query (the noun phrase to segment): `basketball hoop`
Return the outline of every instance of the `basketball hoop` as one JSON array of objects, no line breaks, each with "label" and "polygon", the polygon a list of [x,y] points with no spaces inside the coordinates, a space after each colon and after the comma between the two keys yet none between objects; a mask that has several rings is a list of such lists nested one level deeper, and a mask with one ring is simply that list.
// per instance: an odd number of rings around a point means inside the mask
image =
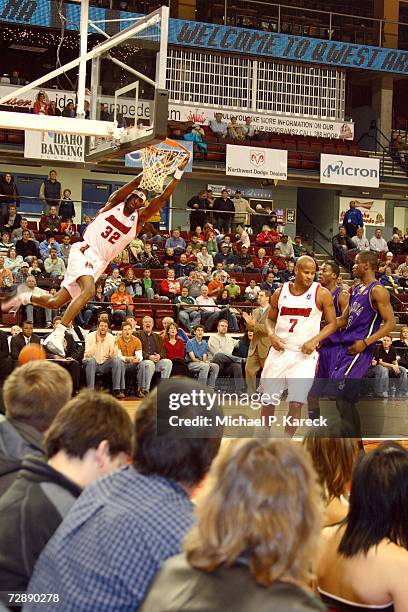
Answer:
[{"label": "basketball hoop", "polygon": [[185,157],[190,155],[188,150],[180,144],[175,142],[170,139],[166,139],[163,144],[167,145],[170,149],[160,149],[159,146],[147,146],[139,151],[143,169],[143,176],[139,187],[148,191],[162,192],[165,179],[168,175],[172,174],[180,164]]}]

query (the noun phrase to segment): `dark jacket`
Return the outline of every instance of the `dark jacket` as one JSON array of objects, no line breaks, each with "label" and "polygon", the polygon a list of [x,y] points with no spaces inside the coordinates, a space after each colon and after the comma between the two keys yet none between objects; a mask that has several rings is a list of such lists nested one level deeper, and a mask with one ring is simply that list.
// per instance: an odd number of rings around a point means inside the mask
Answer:
[{"label": "dark jacket", "polygon": [[13,230],[20,228],[21,224],[22,217],[18,212],[16,215],[14,221],[11,225],[9,222],[9,215],[8,211],[1,217],[0,222],[0,228],[6,228],[10,233],[10,235]]},{"label": "dark jacket", "polygon": [[61,201],[58,212],[59,216],[63,219],[71,219],[75,218],[75,209],[73,201],[69,199],[65,199]]},{"label": "dark jacket", "polygon": [[16,242],[16,251],[17,255],[21,255],[24,259],[29,256],[38,256],[39,255],[36,243],[32,239],[25,242],[21,239]]},{"label": "dark jacket", "polygon": [[4,208],[1,205],[14,203],[19,207],[19,194],[16,186],[13,180],[9,183],[2,179],[0,183],[0,208]]},{"label": "dark jacket", "polygon": [[5,380],[5,379],[12,370],[12,363],[10,358],[9,349],[8,339],[7,335],[4,331],[0,330],[0,383]]},{"label": "dark jacket", "polygon": [[332,245],[334,250],[341,249],[342,246],[346,246],[348,250],[354,249],[355,247],[354,243],[352,242],[350,237],[348,235],[344,236],[340,236],[340,234],[338,234],[333,237],[332,241]]},{"label": "dark jacket", "polygon": [[[152,335],[153,335],[156,348],[156,353],[160,354],[161,358],[166,358],[166,352],[163,345],[163,341],[161,336],[153,331]],[[136,335],[140,340],[142,344],[142,349],[143,359],[148,359],[151,352],[147,352],[147,344],[148,338],[147,334],[143,331],[139,331]]]},{"label": "dark jacket", "polygon": [[28,454],[34,454],[39,456],[43,456],[43,434],[31,426],[12,418],[7,418],[0,414],[0,497],[7,490],[14,480],[21,466],[21,462],[24,456]]},{"label": "dark jacket", "polygon": [[20,470],[12,485],[0,500],[0,511],[2,518],[0,525],[0,591],[15,590],[25,591],[31,576],[36,561],[46,544],[81,493],[80,487],[52,468],[42,459],[30,456],[24,459]]},{"label": "dark jacket", "polygon": [[300,612],[323,611],[327,608],[311,593],[291,583],[278,581],[268,588],[258,585],[245,564],[240,563],[228,568],[223,567],[211,573],[195,569],[187,562],[184,555],[178,555],[165,561],[157,575],[141,607],[139,612],[168,612],[172,611],[223,612],[229,611],[240,612]]},{"label": "dark jacket", "polygon": [[44,183],[44,197],[51,202],[53,202],[58,206],[61,195],[61,183],[58,181],[54,181],[54,182],[49,179],[45,179],[43,185]]},{"label": "dark jacket", "polygon": [[225,219],[231,219],[235,213],[235,209],[233,201],[229,197],[225,200],[221,197],[219,197],[214,200],[214,205],[215,215]]},{"label": "dark jacket", "polygon": [[[22,349],[26,344],[25,336],[24,336],[22,332],[11,338],[11,358],[15,361],[17,361],[20,353]],[[40,344],[40,337],[35,334],[33,334],[30,339],[29,343],[33,343]]]}]

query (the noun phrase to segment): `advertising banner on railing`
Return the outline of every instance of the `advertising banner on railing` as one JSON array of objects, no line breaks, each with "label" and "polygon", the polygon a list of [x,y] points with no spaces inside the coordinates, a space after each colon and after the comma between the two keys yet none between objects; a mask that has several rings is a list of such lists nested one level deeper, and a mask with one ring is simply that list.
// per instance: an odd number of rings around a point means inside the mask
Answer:
[{"label": "advertising banner on railing", "polygon": [[355,186],[378,187],[380,174],[379,159],[361,157],[337,155],[321,154],[320,173],[320,183]]},{"label": "advertising banner on railing", "polygon": [[287,150],[274,149],[233,145],[227,145],[226,150],[226,174],[251,178],[274,179],[287,180]]},{"label": "advertising banner on railing", "polygon": [[85,137],[81,135],[56,133],[50,132],[25,130],[25,136],[24,157],[28,158],[70,162],[84,162]]},{"label": "advertising banner on railing", "polygon": [[339,197],[339,224],[343,223],[345,213],[350,207],[350,202],[354,201],[356,203],[356,207],[360,210],[363,216],[365,226],[374,226],[385,227],[385,212],[386,200],[359,199],[349,197]]},{"label": "advertising banner on railing", "polygon": [[[244,110],[224,109],[169,103],[169,121],[198,123],[202,125],[208,125],[216,113],[221,112],[225,121],[229,122],[231,117],[237,117],[238,122],[243,124],[247,116],[251,117],[253,126],[257,132],[273,132],[279,134],[285,134],[336,139],[353,140],[354,136],[354,124],[350,122],[323,120],[313,118],[294,116],[275,115],[270,113],[256,113]],[[32,109],[37,95],[40,91],[45,93],[49,101],[55,101],[58,109],[62,111],[69,102],[76,103],[76,98],[73,92],[52,89],[35,89],[19,97],[15,97],[9,103],[10,107]],[[129,121],[140,119],[149,120],[154,106],[152,100],[139,100],[136,106],[134,99],[119,99],[118,112]],[[100,96],[100,102],[108,105],[108,110],[113,116],[114,106],[114,97]],[[11,88],[17,90],[17,86],[0,85],[0,97],[9,93]],[[86,98],[90,101],[90,95]]]}]

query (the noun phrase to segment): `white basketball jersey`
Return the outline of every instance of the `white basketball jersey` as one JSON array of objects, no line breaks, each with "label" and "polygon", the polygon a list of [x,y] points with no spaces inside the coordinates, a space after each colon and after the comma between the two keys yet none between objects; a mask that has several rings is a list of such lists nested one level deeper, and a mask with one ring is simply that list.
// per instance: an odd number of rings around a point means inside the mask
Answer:
[{"label": "white basketball jersey", "polygon": [[138,213],[134,212],[129,216],[125,216],[124,211],[124,202],[118,203],[118,205],[107,211],[99,213],[86,230],[82,240],[91,247],[101,258],[107,264],[125,249],[130,242],[135,237],[138,219]]},{"label": "white basketball jersey", "polygon": [[303,344],[319,333],[321,325],[322,312],[317,305],[317,291],[320,286],[318,282],[313,282],[311,286],[306,292],[301,295],[293,295],[291,292],[291,282],[286,282],[283,286],[278,301],[278,315],[275,329],[275,333],[283,342],[288,349],[296,351],[300,351]]}]

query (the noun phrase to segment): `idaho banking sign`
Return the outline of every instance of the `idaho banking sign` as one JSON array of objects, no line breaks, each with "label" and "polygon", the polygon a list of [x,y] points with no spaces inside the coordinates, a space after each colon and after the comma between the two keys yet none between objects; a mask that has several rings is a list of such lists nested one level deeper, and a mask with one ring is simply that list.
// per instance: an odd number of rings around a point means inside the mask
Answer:
[{"label": "idaho banking sign", "polygon": [[[323,64],[339,67],[365,69],[391,73],[408,74],[408,52],[401,50],[360,45],[246,29],[174,19],[170,19],[169,32],[169,44],[177,46],[187,46],[213,50],[284,59],[293,61]],[[47,27],[60,28],[60,23],[56,9],[56,2],[51,0],[0,0],[0,21]],[[128,27],[129,21],[121,24],[103,23],[112,18],[128,19],[139,15],[123,11],[110,11],[97,7],[90,7],[90,19],[98,20],[99,26],[109,33],[113,34],[112,27]],[[80,12],[79,3],[64,3],[63,8],[68,21],[67,29],[79,30]]]}]

